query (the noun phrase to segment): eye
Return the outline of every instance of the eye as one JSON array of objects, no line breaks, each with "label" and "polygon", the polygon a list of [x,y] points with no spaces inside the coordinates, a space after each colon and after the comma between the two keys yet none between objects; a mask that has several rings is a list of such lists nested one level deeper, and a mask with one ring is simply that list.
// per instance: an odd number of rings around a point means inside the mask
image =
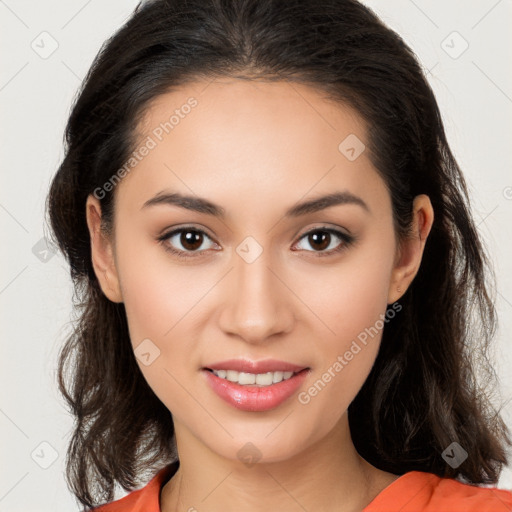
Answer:
[{"label": "eye", "polygon": [[[316,256],[328,256],[342,251],[350,246],[355,240],[353,236],[332,228],[322,227],[309,231],[300,238],[300,241],[305,240],[315,249],[311,251],[306,252],[317,252]],[[343,242],[332,245],[333,237]],[[324,250],[330,247],[332,248],[329,250]]]},{"label": "eye", "polygon": [[[157,239],[163,244],[164,249],[180,257],[185,258],[194,257],[203,252],[209,247],[200,249],[203,245],[206,236],[210,241],[212,239],[202,230],[190,227],[183,227],[164,234]],[[178,244],[178,248],[174,247]]]},{"label": "eye", "polygon": [[[166,251],[170,252],[180,258],[188,258],[201,256],[207,249],[212,247],[202,247],[206,239],[212,241],[208,234],[202,230],[191,227],[183,227],[164,234],[157,238]],[[342,251],[350,246],[356,240],[353,236],[332,228],[322,227],[310,231],[304,234],[299,241],[306,240],[313,247],[313,251],[305,250],[308,252],[314,252],[316,256],[328,256]],[[341,243],[335,244],[332,248],[333,237],[341,241]],[[182,246],[176,249],[176,245]],[[213,242],[213,246],[218,245]],[[325,250],[331,247],[331,250]]]}]

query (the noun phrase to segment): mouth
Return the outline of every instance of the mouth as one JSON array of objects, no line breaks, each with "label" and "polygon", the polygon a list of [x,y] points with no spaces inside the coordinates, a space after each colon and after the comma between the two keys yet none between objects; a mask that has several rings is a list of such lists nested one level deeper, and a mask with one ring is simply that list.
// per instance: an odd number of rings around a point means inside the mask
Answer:
[{"label": "mouth", "polygon": [[219,378],[240,385],[245,386],[266,387],[288,380],[292,378],[300,373],[308,371],[311,368],[307,367],[297,371],[271,371],[263,373],[259,373],[241,372],[229,369],[228,370],[222,369],[203,368],[203,370],[209,371]]},{"label": "mouth", "polygon": [[206,383],[218,397],[236,409],[251,412],[262,412],[272,410],[289,401],[299,390],[303,386],[311,371],[309,367],[300,369],[296,371],[274,371],[262,373],[250,373],[227,369],[217,369],[205,367],[201,369]]}]

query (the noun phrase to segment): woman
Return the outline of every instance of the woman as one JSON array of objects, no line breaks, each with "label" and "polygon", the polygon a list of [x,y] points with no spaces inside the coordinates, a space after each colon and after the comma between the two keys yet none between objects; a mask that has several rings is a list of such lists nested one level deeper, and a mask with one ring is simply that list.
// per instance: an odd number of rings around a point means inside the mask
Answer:
[{"label": "woman", "polygon": [[[191,0],[158,0],[142,5],[102,49],[86,79],[68,122],[66,155],[52,183],[48,199],[49,218],[58,244],[68,259],[77,292],[79,317],[59,360],[59,385],[77,420],[68,456],[67,479],[79,502],[100,511],[213,511],[240,510],[377,511],[504,510],[512,509],[512,492],[484,486],[497,483],[510,441],[508,429],[476,381],[476,372],[495,330],[495,312],[488,290],[485,253],[473,222],[464,178],[449,148],[435,98],[411,50],[367,8],[353,0]],[[114,501],[116,483],[131,494]]]}]

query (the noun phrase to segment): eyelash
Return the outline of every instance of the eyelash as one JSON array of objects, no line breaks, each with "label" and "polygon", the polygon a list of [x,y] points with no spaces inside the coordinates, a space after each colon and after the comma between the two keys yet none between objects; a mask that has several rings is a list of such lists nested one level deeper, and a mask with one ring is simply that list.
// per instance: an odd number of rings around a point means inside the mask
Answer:
[{"label": "eyelash", "polygon": [[[355,242],[355,237],[347,234],[335,229],[327,227],[319,227],[311,230],[301,236],[299,241],[316,232],[326,232],[334,235],[343,241],[337,248],[322,252],[316,251],[305,251],[315,253],[315,257],[325,257],[334,255],[340,253],[345,250]],[[183,251],[175,249],[167,243],[168,239],[177,234],[188,231],[201,234],[211,239],[207,233],[200,229],[186,226],[163,234],[156,239],[163,245],[163,249],[182,259],[188,259],[197,257],[202,251]]]}]

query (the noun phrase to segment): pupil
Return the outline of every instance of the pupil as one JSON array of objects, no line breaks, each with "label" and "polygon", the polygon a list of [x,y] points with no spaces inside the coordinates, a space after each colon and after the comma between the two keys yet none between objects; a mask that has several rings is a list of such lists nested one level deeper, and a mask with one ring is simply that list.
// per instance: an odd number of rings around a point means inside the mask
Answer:
[{"label": "pupil", "polygon": [[193,231],[182,232],[181,241],[182,245],[186,248],[192,250],[196,249],[201,246],[202,241],[201,239],[202,235],[200,233]]},{"label": "pupil", "polygon": [[322,250],[329,246],[329,242],[328,239],[330,235],[328,232],[323,231],[319,231],[315,233],[310,235],[310,243],[312,239],[313,241],[312,246],[319,243],[321,244],[321,247],[319,247],[319,250]]}]

